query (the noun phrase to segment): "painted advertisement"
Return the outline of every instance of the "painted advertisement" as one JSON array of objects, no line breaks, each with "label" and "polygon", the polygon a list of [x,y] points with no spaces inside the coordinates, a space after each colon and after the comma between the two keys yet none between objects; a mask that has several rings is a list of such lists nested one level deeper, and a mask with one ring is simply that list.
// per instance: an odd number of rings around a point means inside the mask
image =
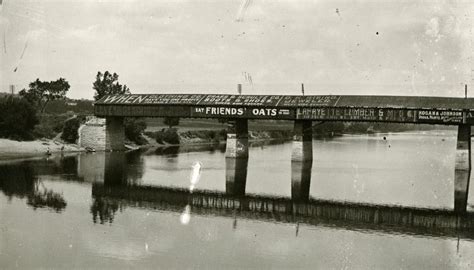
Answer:
[{"label": "painted advertisement", "polygon": [[340,98],[340,96],[334,96],[331,95],[327,96],[286,96],[282,97],[278,105],[284,107],[328,107],[335,106]]},{"label": "painted advertisement", "polygon": [[416,113],[412,110],[388,109],[366,108],[298,108],[296,115],[297,119],[327,120],[360,121],[378,121],[401,122],[416,122]]},{"label": "painted advertisement", "polygon": [[420,122],[447,123],[462,123],[463,121],[463,112],[461,111],[436,110],[435,110],[418,110],[418,121]]},{"label": "painted advertisement", "polygon": [[206,95],[203,99],[198,102],[197,105],[206,105],[235,106],[276,106],[281,98],[280,96],[262,95],[250,95],[246,96],[236,95]]},{"label": "painted advertisement", "polygon": [[228,95],[180,94],[151,94],[149,95],[117,95],[107,96],[98,101],[97,104],[135,105],[190,105],[213,106],[226,106],[265,107],[304,107],[327,106],[334,106],[341,96],[287,96],[265,95]]},{"label": "painted advertisement", "polygon": [[200,107],[191,107],[191,117],[205,117],[240,118],[247,118],[286,119],[290,119],[294,118],[294,111],[289,109],[267,108],[257,108],[235,107],[223,107],[205,106]]},{"label": "painted advertisement", "polygon": [[177,104],[189,105],[198,103],[202,99],[204,95],[178,94],[153,94],[151,95],[117,95],[107,96],[103,98],[96,103],[101,104],[110,104],[131,105],[135,104],[139,105],[148,104],[158,105]]},{"label": "painted advertisement", "polygon": [[328,120],[361,121],[376,121],[399,122],[411,122],[449,124],[455,124],[462,123],[463,119],[463,115],[462,111],[440,110],[424,110],[402,109],[388,109],[366,108],[298,108],[296,114],[297,119]]}]

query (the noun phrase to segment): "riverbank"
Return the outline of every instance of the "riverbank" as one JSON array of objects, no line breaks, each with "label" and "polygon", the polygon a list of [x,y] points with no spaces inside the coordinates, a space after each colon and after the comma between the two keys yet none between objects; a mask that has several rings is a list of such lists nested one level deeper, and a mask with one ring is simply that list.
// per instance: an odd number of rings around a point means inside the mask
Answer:
[{"label": "riverbank", "polygon": [[17,141],[6,139],[0,138],[0,160],[5,160],[31,158],[36,157],[47,156],[47,153],[53,154],[58,153],[65,153],[80,152],[85,150],[74,144],[67,144],[57,140],[45,139],[38,140],[32,141]]},{"label": "riverbank", "polygon": [[[155,146],[191,145],[200,144],[214,144],[225,143],[227,137],[227,133],[225,129],[217,130],[187,130],[181,131],[177,129],[167,129],[162,131],[150,132],[145,132],[145,137],[148,142],[144,147],[148,145]],[[266,130],[264,131],[249,131],[249,141],[282,140],[289,140],[292,136],[292,130]]]}]

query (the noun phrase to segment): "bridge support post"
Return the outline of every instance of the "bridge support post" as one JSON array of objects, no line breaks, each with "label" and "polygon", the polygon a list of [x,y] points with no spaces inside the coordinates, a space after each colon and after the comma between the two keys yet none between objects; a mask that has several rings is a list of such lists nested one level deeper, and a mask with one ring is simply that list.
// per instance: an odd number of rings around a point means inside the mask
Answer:
[{"label": "bridge support post", "polygon": [[458,126],[457,143],[456,150],[455,165],[454,188],[454,208],[455,212],[462,213],[466,212],[471,168],[471,126],[463,124]]},{"label": "bridge support post", "polygon": [[248,158],[248,119],[236,119],[229,121],[229,125],[227,134],[226,151],[226,158]]},{"label": "bridge support post", "polygon": [[291,160],[294,161],[304,162],[308,161],[312,161],[313,157],[312,146],[312,121],[308,120],[295,120],[294,125],[293,140],[292,151],[292,155]]},{"label": "bridge support post", "polygon": [[311,178],[312,160],[307,161],[291,161],[291,196],[292,200],[301,202],[305,202],[309,200]]},{"label": "bridge support post", "polygon": [[121,151],[125,150],[124,143],[125,137],[124,122],[123,124],[124,118],[122,117],[107,117],[106,122],[105,151]]},{"label": "bridge support post", "polygon": [[248,162],[248,157],[241,158],[226,158],[226,194],[230,195],[239,196],[244,196],[245,194],[246,182]]}]

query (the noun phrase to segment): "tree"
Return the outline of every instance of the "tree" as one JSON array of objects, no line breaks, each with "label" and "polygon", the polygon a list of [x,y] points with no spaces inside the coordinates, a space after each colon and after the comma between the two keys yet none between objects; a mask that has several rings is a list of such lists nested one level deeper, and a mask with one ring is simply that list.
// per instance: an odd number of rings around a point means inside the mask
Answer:
[{"label": "tree", "polygon": [[130,94],[130,89],[125,85],[119,84],[118,79],[119,76],[115,73],[110,73],[107,71],[103,74],[99,71],[96,76],[96,80],[93,84],[93,89],[96,91],[94,95],[94,100],[98,100],[107,95],[111,95]]},{"label": "tree", "polygon": [[[96,76],[96,79],[93,83],[93,88],[95,91],[94,98],[96,101],[107,95],[116,95],[131,94],[130,89],[125,85],[121,85],[118,81],[119,74],[107,72],[106,70],[103,74],[99,71]],[[146,128],[146,122],[132,118],[125,118],[124,124],[125,128],[125,132],[126,138],[138,144],[145,144],[145,139],[140,135]]]},{"label": "tree", "polygon": [[170,129],[174,126],[175,126],[179,125],[180,119],[177,117],[165,117],[163,120],[163,124],[168,125]]},{"label": "tree", "polygon": [[65,99],[66,94],[70,87],[69,83],[63,78],[59,78],[58,80],[49,82],[45,81],[40,81],[38,77],[35,81],[29,84],[29,90],[24,89],[19,92],[19,95],[24,98],[33,105],[42,113],[44,112],[46,107],[49,102],[54,100]]},{"label": "tree", "polygon": [[17,139],[32,139],[32,133],[35,126],[38,122],[36,111],[32,105],[28,102],[22,98],[12,96],[0,97],[0,137],[6,138]]},{"label": "tree", "polygon": [[76,142],[79,137],[78,130],[81,124],[81,120],[77,117],[73,117],[65,121],[61,136],[61,140],[62,138],[65,142],[72,143],[76,143]]}]

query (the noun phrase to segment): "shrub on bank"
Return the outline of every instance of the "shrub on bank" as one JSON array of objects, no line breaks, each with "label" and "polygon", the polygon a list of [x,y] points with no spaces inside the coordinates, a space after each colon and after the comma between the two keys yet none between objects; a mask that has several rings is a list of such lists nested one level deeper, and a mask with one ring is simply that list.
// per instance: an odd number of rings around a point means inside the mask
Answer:
[{"label": "shrub on bank", "polygon": [[35,110],[30,103],[23,99],[9,95],[7,96],[0,97],[0,137],[18,140],[29,140],[33,139],[33,130],[38,121]]},{"label": "shrub on bank", "polygon": [[180,137],[177,131],[177,129],[172,128],[170,129],[162,129],[161,131],[153,132],[147,132],[146,135],[152,137],[154,137],[157,142],[161,144],[167,143],[172,144],[179,144],[180,142]]},{"label": "shrub on bank", "polygon": [[81,120],[77,117],[74,117],[64,122],[64,126],[62,131],[61,138],[62,139],[66,142],[71,143],[76,143],[76,142],[79,137],[78,130],[81,124]]},{"label": "shrub on bank", "polygon": [[221,129],[223,130],[191,130],[181,133],[181,136],[190,139],[198,138],[209,142],[215,142],[217,143],[221,141],[221,140],[225,140],[227,134],[225,129]]},{"label": "shrub on bank", "polygon": [[142,134],[145,130],[147,126],[145,121],[141,119],[131,118],[125,118],[124,123],[125,135],[127,139],[139,145],[143,145],[147,143],[146,139],[142,138]]}]

